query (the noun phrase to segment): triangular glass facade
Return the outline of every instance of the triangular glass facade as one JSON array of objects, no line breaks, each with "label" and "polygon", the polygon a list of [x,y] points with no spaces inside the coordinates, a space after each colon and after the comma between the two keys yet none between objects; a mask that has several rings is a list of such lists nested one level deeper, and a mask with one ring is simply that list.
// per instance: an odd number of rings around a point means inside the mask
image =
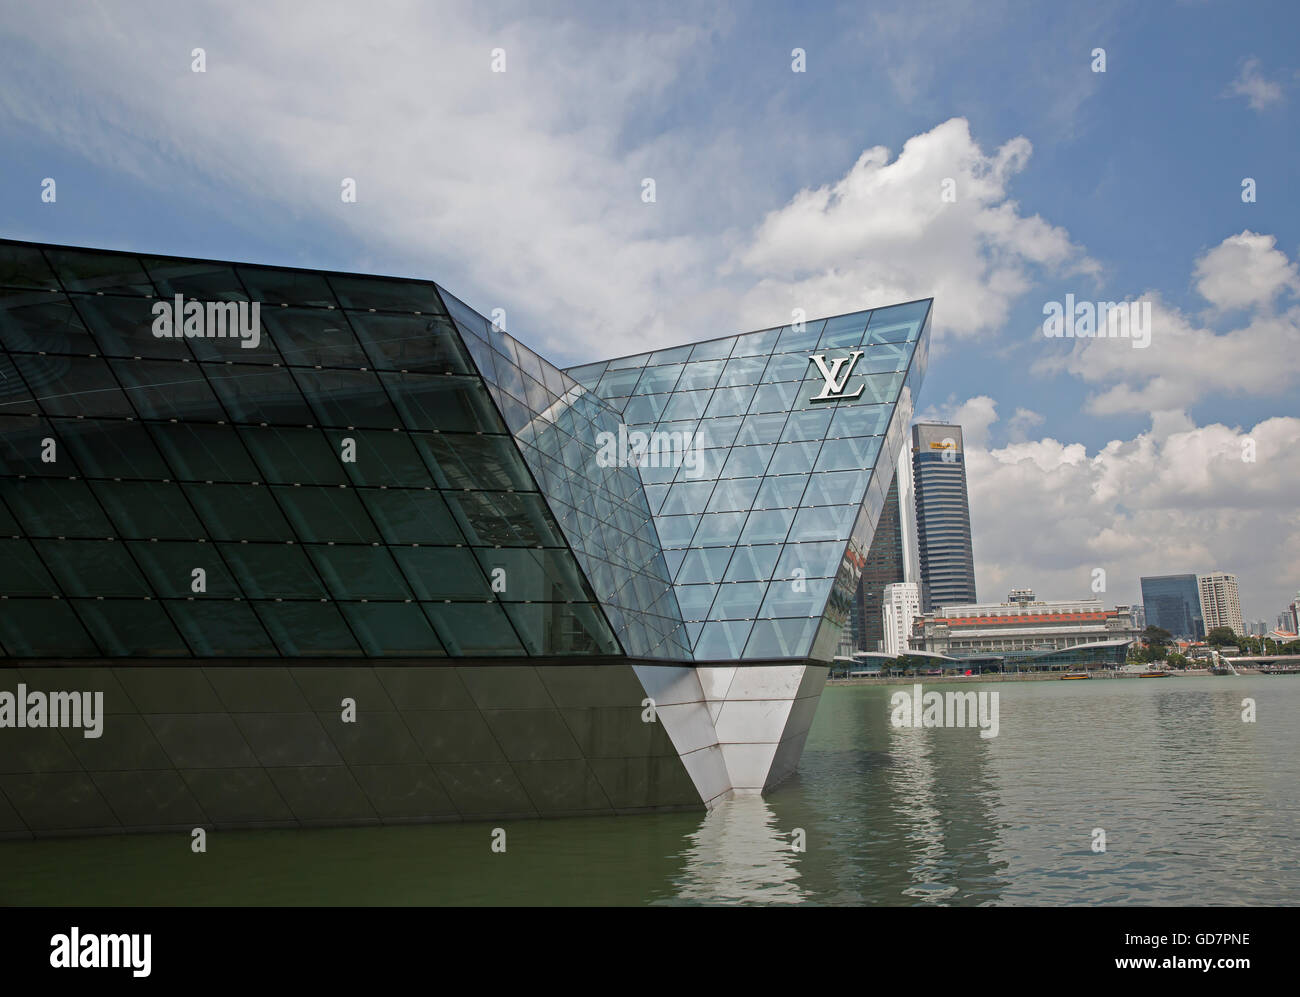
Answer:
[{"label": "triangular glass facade", "polygon": [[[925,364],[930,302],[926,300],[646,353],[569,369],[569,373],[620,412],[630,434],[645,433],[650,456],[639,465],[696,661],[831,656],[898,459]],[[656,460],[652,457],[687,439],[692,460]]]}]

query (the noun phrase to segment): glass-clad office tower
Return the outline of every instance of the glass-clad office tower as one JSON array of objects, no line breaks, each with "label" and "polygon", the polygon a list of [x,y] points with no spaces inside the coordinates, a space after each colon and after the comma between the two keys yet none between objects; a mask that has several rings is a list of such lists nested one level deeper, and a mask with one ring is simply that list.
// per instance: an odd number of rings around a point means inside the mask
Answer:
[{"label": "glass-clad office tower", "polygon": [[912,454],[923,613],[948,605],[977,603],[963,439],[960,425],[920,423],[912,427]]},{"label": "glass-clad office tower", "polygon": [[[677,347],[561,371],[433,282],[149,256],[0,241],[0,765],[0,836],[221,826],[290,826],[640,811],[695,806],[773,786],[795,769],[909,423],[926,358],[929,300]],[[99,731],[28,710],[28,696],[102,695]]]},{"label": "glass-clad office tower", "polygon": [[1197,574],[1149,576],[1140,579],[1143,606],[1147,625],[1163,628],[1175,637],[1199,639],[1206,635],[1201,604],[1201,598]]}]

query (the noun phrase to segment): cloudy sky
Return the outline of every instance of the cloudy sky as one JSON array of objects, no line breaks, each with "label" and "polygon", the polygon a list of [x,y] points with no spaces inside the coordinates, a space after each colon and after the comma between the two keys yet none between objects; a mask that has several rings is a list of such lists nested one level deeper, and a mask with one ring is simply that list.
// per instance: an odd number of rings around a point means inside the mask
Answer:
[{"label": "cloudy sky", "polygon": [[[1052,599],[1090,595],[1094,568],[1106,569],[1108,603],[1138,601],[1139,575],[1224,569],[1240,575],[1245,616],[1272,620],[1300,587],[1300,145],[1294,111],[1300,99],[1300,14],[1292,3],[902,3],[666,5],[331,2],[33,4],[0,0],[0,235],[59,243],[436,278],[483,312],[505,307],[510,330],[561,365],[788,322],[793,307],[815,316],[934,295],[933,355],[920,407],[966,427],[978,592],[990,600],[1025,585]],[[1074,301],[1147,301],[1151,309],[1150,342],[1045,337],[1044,305]],[[57,202],[41,202],[41,181],[56,179]],[[340,198],[343,178],[356,180],[356,203]]]}]

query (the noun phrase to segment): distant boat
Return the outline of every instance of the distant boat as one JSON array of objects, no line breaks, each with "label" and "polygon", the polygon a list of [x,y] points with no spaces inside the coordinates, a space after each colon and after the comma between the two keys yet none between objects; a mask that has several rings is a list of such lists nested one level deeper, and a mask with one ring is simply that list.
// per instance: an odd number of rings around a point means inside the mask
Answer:
[{"label": "distant boat", "polygon": [[1163,670],[1148,670],[1140,673],[1137,677],[1144,678],[1161,678],[1170,676],[1170,672]]},{"label": "distant boat", "polygon": [[1068,672],[1061,675],[1061,680],[1088,680],[1093,677],[1087,672]]}]

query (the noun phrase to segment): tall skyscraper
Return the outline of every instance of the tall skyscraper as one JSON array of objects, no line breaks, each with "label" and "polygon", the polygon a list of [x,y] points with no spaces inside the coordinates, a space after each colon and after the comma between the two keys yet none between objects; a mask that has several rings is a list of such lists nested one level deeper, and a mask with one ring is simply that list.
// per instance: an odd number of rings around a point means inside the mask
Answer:
[{"label": "tall skyscraper", "polygon": [[1226,626],[1239,636],[1243,636],[1245,631],[1239,599],[1237,576],[1229,573],[1215,572],[1198,576],[1199,595],[1204,625],[1206,632],[1217,626]]},{"label": "tall skyscraper", "polygon": [[920,585],[914,582],[897,582],[886,587],[883,594],[884,652],[893,655],[897,655],[909,649],[909,640],[913,622],[920,614]]},{"label": "tall skyscraper", "polygon": [[1163,628],[1176,637],[1200,638],[1205,636],[1205,632],[1198,580],[1195,574],[1142,577],[1140,582],[1147,625]]},{"label": "tall skyscraper", "polygon": [[930,611],[937,606],[975,603],[977,599],[974,572],[968,497],[961,426],[947,424],[918,423],[912,427],[913,473],[916,503],[916,518],[923,611]]}]

